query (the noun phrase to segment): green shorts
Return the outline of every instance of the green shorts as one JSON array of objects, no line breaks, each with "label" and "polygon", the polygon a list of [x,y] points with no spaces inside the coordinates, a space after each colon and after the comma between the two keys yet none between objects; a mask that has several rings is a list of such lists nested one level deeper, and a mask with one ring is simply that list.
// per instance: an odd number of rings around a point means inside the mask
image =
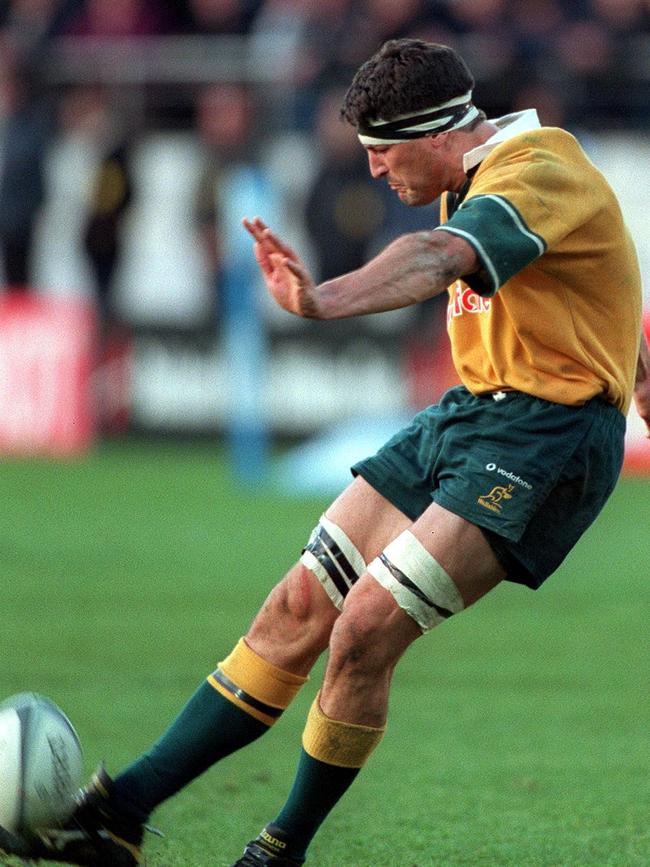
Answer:
[{"label": "green shorts", "polygon": [[597,516],[616,484],[623,460],[625,417],[613,406],[596,397],[580,407],[563,406],[518,392],[502,392],[494,396],[474,396],[461,385],[446,392],[439,403],[417,414],[410,425],[397,433],[374,456],[353,465],[352,474],[361,476],[406,515],[415,521],[433,501],[480,527],[507,573],[507,579],[536,588],[555,570]]}]

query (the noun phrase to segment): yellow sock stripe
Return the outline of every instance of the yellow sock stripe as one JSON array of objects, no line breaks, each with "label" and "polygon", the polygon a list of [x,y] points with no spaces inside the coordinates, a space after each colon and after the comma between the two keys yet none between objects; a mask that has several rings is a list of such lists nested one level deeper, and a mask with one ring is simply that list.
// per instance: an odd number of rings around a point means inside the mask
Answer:
[{"label": "yellow sock stripe", "polygon": [[272,725],[281,714],[289,705],[307,678],[280,669],[258,655],[247,645],[244,639],[240,639],[233,651],[226,659],[219,663],[216,671],[208,677],[208,682],[227,699],[252,716],[268,725]]},{"label": "yellow sock stripe", "polygon": [[273,725],[281,715],[282,710],[260,702],[240,688],[235,683],[224,676],[219,668],[213,674],[208,677],[208,682],[229,701],[250,715],[269,726]]},{"label": "yellow sock stripe", "polygon": [[319,705],[318,695],[311,706],[303,736],[303,747],[308,754],[319,761],[340,767],[351,768],[361,768],[384,735],[385,728],[377,728],[333,720],[324,714]]}]

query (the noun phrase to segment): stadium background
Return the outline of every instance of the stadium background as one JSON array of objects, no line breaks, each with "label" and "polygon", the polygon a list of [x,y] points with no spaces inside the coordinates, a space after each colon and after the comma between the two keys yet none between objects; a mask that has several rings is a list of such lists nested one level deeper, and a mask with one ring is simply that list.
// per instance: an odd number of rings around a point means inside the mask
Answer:
[{"label": "stadium background", "polygon": [[[16,0],[0,3],[0,235],[4,290],[0,295],[0,435],[3,518],[0,527],[0,697],[28,688],[51,695],[73,717],[84,744],[89,771],[104,756],[113,771],[148,744],[221,654],[227,653],[272,582],[297,554],[331,492],[347,479],[347,465],[453,380],[446,350],[443,303],[351,323],[304,323],[273,308],[260,285],[240,217],[259,213],[290,238],[320,276],[354,267],[395,234],[436,221],[435,208],[409,211],[368,178],[364,153],[336,115],[340,95],[356,66],[389,36],[422,36],[458,46],[477,74],[476,101],[491,116],[535,105],[544,123],[565,125],[576,134],[618,191],[646,273],[650,266],[646,208],[650,121],[650,4],[644,0],[439,0],[175,0]],[[601,520],[539,595],[507,586],[411,651],[398,678],[389,734],[357,790],[334,815],[313,849],[318,867],[406,867],[390,853],[397,837],[413,865],[641,866],[650,863],[647,656],[648,544],[648,445],[632,412],[625,476]],[[228,864],[285,793],[313,683],[269,742],[230,760],[160,812],[167,839],[151,846],[151,867]]]},{"label": "stadium background", "polygon": [[[62,437],[57,405],[70,402],[70,391],[52,396],[57,352],[65,354],[63,333],[87,330],[85,323],[52,326],[59,340],[43,338],[44,321],[56,319],[50,308],[30,326],[17,312],[16,295],[72,301],[71,315],[80,315],[79,299],[95,306],[99,334],[90,371],[74,369],[81,382],[90,372],[93,406],[74,426],[82,450],[95,436],[138,432],[231,437],[238,467],[255,477],[271,442],[330,432],[322,462],[323,480],[313,477],[314,451],[306,458],[313,471],[304,476],[298,459],[284,473],[321,486],[334,471],[339,485],[359,431],[361,453],[414,410],[432,401],[451,380],[439,300],[419,309],[324,326],[298,320],[274,308],[261,287],[241,217],[259,214],[285,234],[322,278],[356,267],[392,236],[437,221],[435,208],[408,210],[369,177],[363,153],[351,130],[337,119],[341,93],[356,68],[385,38],[405,34],[452,43],[463,52],[477,76],[475,100],[491,116],[536,105],[544,123],[564,125],[576,133],[617,190],[638,247],[644,274],[650,270],[643,178],[648,166],[647,130],[650,123],[650,4],[641,0],[507,2],[347,0],[192,0],[160,3],[150,0],[19,0],[2,4],[0,77],[3,143],[0,182],[0,249],[4,250],[4,285],[14,290],[3,308],[5,335],[0,354],[7,378],[0,443],[19,451],[75,449],[75,432]],[[346,424],[341,436],[332,443],[331,425]]]}]

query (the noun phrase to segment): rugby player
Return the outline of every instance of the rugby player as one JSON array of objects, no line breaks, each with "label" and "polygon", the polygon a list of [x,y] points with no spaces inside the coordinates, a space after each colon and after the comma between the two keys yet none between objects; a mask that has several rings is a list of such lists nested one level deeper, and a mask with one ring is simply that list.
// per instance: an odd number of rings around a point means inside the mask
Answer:
[{"label": "rugby player", "polygon": [[206,679],[156,745],[113,779],[102,768],[84,791],[69,827],[44,833],[38,843],[1,835],[0,846],[24,856],[80,864],[126,867],[138,863],[145,824],[154,808],[220,759],[264,735],[288,707],[323,651],[330,651],[325,676],[306,720],[296,776],[285,804],[244,851],[237,867],[293,867],[304,863],[310,841],[384,736],[392,672],[410,643],[477,601],[503,580],[537,589],[557,568],[605,504],[616,483],[622,463],[625,419],[635,389],[640,414],[650,420],[650,374],[646,341],[641,342],[641,283],[635,250],[613,190],[568,131],[541,127],[534,109],[490,120],[472,103],[473,75],[453,49],[417,40],[393,40],[359,69],[345,97],[342,114],[356,128],[373,176],[386,182],[407,206],[442,202],[440,226],[400,237],[361,269],[317,285],[298,255],[258,217],[245,220],[267,288],[280,306],[299,316],[325,320],[376,313],[415,304],[448,291],[448,327],[454,362],[461,382],[370,457],[352,467],[353,480],[320,519],[299,560],[272,591],[245,636]]}]

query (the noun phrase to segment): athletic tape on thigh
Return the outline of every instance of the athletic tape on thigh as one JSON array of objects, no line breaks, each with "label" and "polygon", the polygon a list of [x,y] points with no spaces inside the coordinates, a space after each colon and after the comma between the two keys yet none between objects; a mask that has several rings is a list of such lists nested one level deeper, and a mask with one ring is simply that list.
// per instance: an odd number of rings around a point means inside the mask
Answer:
[{"label": "athletic tape on thigh", "polygon": [[368,567],[368,571],[386,589],[392,594],[399,606],[417,622],[424,633],[465,607],[456,586],[450,576],[410,531],[406,530],[387,546],[382,553]]},{"label": "athletic tape on thigh", "polygon": [[321,583],[335,606],[340,610],[348,591],[366,568],[364,558],[343,530],[323,514],[319,523],[313,531],[299,561],[313,572]]}]

